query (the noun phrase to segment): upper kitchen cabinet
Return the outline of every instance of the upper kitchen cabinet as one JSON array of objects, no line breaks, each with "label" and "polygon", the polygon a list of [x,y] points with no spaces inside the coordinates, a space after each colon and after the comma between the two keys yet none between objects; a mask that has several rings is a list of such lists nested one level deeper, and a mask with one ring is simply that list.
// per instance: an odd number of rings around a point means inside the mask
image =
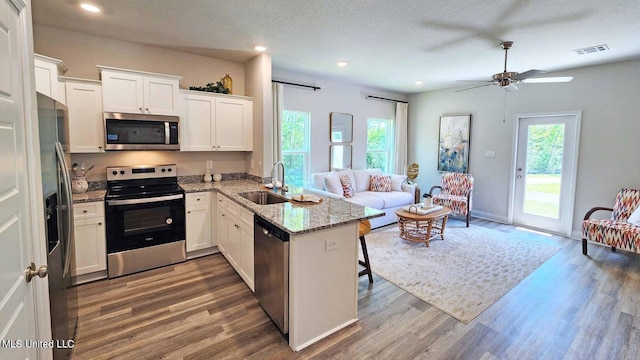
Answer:
[{"label": "upper kitchen cabinet", "polygon": [[114,68],[102,66],[98,66],[101,72],[103,99],[103,111],[108,112],[114,112],[140,114],[166,115],[179,116],[179,80],[183,77]]},{"label": "upper kitchen cabinet", "polygon": [[251,98],[245,97],[181,90],[181,106],[182,110],[181,123],[181,151],[252,151],[253,141],[253,103]]},{"label": "upper kitchen cabinet", "polygon": [[71,153],[97,153],[104,152],[104,127],[102,105],[102,87],[100,81],[60,77],[61,82],[64,86],[69,119],[69,149]]},{"label": "upper kitchen cabinet", "polygon": [[62,60],[53,58],[37,54],[34,54],[34,68],[36,87],[36,91],[47,96],[64,103],[64,99],[63,94],[60,90],[60,86],[58,80],[58,75],[63,75],[68,69]]}]

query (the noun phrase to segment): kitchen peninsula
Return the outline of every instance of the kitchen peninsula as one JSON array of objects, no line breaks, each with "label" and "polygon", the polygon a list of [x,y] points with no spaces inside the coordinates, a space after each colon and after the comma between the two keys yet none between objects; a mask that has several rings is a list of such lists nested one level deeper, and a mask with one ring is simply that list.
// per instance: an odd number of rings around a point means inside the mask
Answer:
[{"label": "kitchen peninsula", "polygon": [[[322,203],[301,203],[287,202],[276,204],[258,205],[238,195],[245,192],[264,190],[260,184],[245,179],[210,183],[193,183],[181,184],[187,193],[199,192],[212,190],[217,192],[218,200],[223,196],[264,219],[280,229],[290,234],[289,251],[289,345],[295,352],[357,321],[357,291],[358,225],[359,221],[384,215],[381,211],[329,197],[322,197]],[[314,192],[300,189],[295,191],[296,194],[315,194]]]}]

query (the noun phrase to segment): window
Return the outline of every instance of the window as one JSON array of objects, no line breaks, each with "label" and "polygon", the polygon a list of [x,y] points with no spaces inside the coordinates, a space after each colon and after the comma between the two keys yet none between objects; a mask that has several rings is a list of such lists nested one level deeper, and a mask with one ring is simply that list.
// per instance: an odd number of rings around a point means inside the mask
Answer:
[{"label": "window", "polygon": [[367,118],[367,155],[366,164],[368,169],[375,168],[379,168],[386,173],[391,172],[391,167],[393,143],[393,126],[391,119],[385,119]]},{"label": "window", "polygon": [[298,187],[303,187],[307,181],[309,170],[310,128],[310,113],[296,111],[284,110],[281,127],[281,137],[283,162],[285,166],[286,185]]}]

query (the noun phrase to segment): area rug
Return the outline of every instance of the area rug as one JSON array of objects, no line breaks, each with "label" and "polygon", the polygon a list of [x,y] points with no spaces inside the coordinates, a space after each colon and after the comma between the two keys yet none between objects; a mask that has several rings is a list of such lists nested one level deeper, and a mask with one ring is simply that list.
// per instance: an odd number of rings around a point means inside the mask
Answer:
[{"label": "area rug", "polygon": [[505,233],[473,225],[469,228],[463,227],[447,227],[444,240],[437,239],[431,240],[429,248],[422,243],[412,243],[398,237],[399,231],[397,227],[365,235],[372,271],[381,277],[459,320],[468,323],[489,307],[557,252],[561,247],[545,241]]}]

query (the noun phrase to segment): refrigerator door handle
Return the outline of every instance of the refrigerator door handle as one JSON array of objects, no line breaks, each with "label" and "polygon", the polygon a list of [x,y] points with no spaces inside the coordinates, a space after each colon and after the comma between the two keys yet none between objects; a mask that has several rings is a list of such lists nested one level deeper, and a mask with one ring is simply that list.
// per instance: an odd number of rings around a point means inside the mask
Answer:
[{"label": "refrigerator door handle", "polygon": [[72,239],[71,235],[74,230],[73,225],[72,202],[71,181],[70,181],[68,169],[64,155],[64,151],[60,142],[55,142],[55,150],[57,159],[62,169],[62,181],[65,188],[65,202],[60,206],[67,206],[69,213],[67,217],[67,221],[68,231],[64,240],[65,242],[65,256],[63,272],[63,277],[66,277],[70,270],[71,253],[70,255],[71,247],[71,243]]}]

